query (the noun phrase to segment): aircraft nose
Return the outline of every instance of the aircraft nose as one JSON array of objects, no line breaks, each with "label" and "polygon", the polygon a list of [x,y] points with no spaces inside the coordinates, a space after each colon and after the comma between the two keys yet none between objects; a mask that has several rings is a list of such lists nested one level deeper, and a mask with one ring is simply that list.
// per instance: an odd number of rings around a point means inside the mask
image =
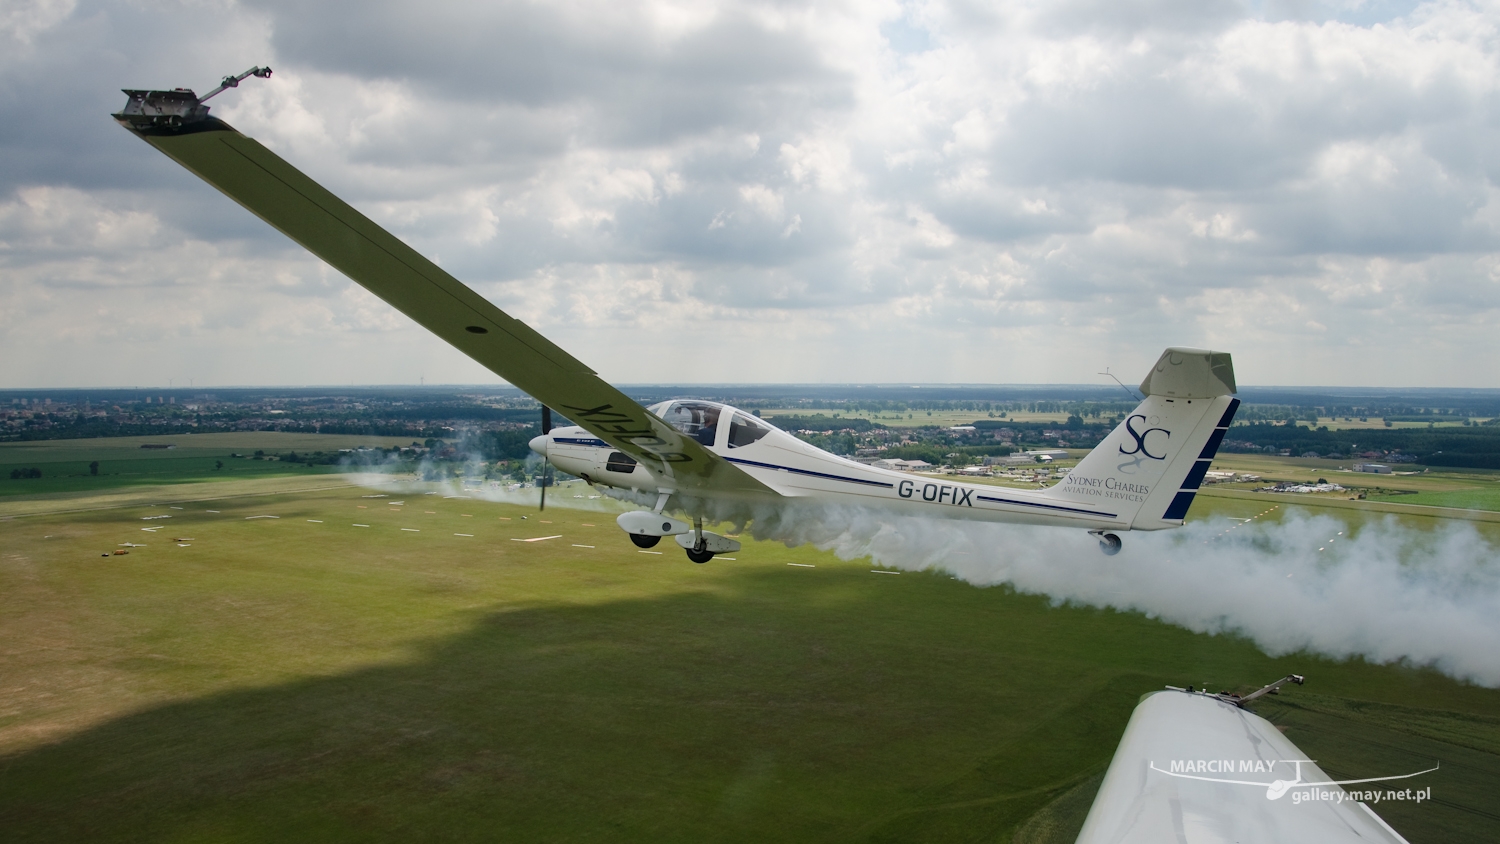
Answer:
[{"label": "aircraft nose", "polygon": [[528,444],[530,449],[534,452],[544,457],[547,457],[548,436],[544,435],[540,435],[531,439]]}]

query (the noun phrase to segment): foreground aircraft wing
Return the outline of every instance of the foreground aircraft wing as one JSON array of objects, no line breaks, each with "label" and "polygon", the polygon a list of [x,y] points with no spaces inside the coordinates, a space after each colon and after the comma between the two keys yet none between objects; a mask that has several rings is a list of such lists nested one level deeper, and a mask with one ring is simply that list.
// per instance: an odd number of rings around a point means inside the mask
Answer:
[{"label": "foreground aircraft wing", "polygon": [[115,119],[129,130],[401,312],[520,389],[683,488],[747,494],[775,495],[771,490],[644,409],[568,353],[519,320],[514,319],[262,145],[214,117],[191,90],[126,92],[130,102]]},{"label": "foreground aircraft wing", "polygon": [[1391,771],[1390,782],[1359,780],[1336,783],[1269,722],[1220,695],[1174,689],[1144,695],[1132,715],[1077,840],[1078,844],[1156,844],[1160,842],[1235,842],[1253,844],[1406,844],[1405,840],[1363,803],[1368,790],[1421,789],[1416,773]]}]

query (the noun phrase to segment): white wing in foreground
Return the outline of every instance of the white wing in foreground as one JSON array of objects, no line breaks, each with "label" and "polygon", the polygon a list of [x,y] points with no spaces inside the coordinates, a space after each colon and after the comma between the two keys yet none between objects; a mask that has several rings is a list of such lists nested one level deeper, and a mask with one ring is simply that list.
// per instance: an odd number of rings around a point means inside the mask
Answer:
[{"label": "white wing in foreground", "polygon": [[[1242,844],[1352,844],[1356,842],[1407,843],[1369,808],[1325,774],[1271,723],[1243,708],[1210,695],[1170,690],[1146,695],[1134,711],[1077,841],[1081,844],[1238,842]],[[1401,773],[1354,782],[1406,779],[1417,774]]]}]

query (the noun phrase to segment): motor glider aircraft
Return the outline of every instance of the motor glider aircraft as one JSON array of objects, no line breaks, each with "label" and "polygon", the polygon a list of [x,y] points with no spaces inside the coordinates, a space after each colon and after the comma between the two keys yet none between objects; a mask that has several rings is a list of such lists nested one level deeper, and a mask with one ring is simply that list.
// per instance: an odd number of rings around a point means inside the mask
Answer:
[{"label": "motor glider aircraft", "polygon": [[880,469],[828,453],[727,404],[696,400],[667,401],[644,408],[527,325],[511,317],[259,143],[212,116],[203,101],[253,75],[268,78],[270,68],[253,68],[199,99],[191,90],[125,90],[129,102],[115,118],[121,125],[421,325],[575,424],[551,431],[548,422],[530,447],[558,469],[596,485],[634,492],[647,508],[625,513],[616,520],[636,545],[648,549],[669,535],[699,564],[740,547],[736,540],[703,529],[704,521],[745,523],[796,507],[849,504],[917,516],[1081,528],[1098,537],[1105,553],[1117,553],[1124,531],[1180,527],[1239,404],[1230,354],[1205,349],[1168,348],[1139,387],[1145,399],[1057,485],[1041,490],[1011,489]]}]

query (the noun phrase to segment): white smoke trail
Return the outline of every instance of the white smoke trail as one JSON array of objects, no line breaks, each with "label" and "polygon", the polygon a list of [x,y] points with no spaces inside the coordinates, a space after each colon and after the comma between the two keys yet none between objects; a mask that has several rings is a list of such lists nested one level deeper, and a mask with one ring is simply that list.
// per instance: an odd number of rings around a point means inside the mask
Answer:
[{"label": "white smoke trail", "polygon": [[[1126,534],[1123,552],[1108,558],[1083,531],[905,517],[862,508],[808,507],[761,512],[752,522],[755,538],[795,545],[809,543],[847,559],[867,557],[882,565],[911,570],[940,569],[978,586],[1006,583],[1022,592],[1049,596],[1056,603],[1076,603],[1138,612],[1194,631],[1245,635],[1272,656],[1303,650],[1336,658],[1362,657],[1373,662],[1430,666],[1455,678],[1500,688],[1500,552],[1467,523],[1451,522],[1436,531],[1415,530],[1390,517],[1352,531],[1345,522],[1326,516],[1291,515],[1279,522],[1248,522],[1226,532],[1227,520],[1198,521],[1175,531]],[[539,490],[466,483],[451,477],[435,482],[404,481],[389,475],[365,475],[364,485],[410,494],[425,492],[535,507]],[[651,503],[622,492],[606,497],[582,485],[549,488],[548,507],[614,512]]]},{"label": "white smoke trail", "polygon": [[1351,536],[1348,524],[1330,517],[1291,515],[1281,522],[1251,522],[1226,532],[1227,520],[1197,522],[1175,531],[1126,534],[1124,550],[1114,558],[1101,554],[1094,540],[1080,531],[906,518],[865,510],[828,510],[763,522],[757,536],[798,544],[806,541],[846,559],[868,556],[880,564],[908,570],[939,568],[976,585],[1009,584],[1021,592],[1051,596],[1052,600],[1134,611],[1198,632],[1243,634],[1272,656],[1304,650],[1337,658],[1362,657],[1373,662],[1430,666],[1455,678],[1492,687],[1500,686],[1500,553],[1466,522],[1427,532],[1406,527],[1391,517],[1363,526]]},{"label": "white smoke trail", "polygon": [[[355,484],[389,493],[407,495],[437,494],[446,498],[469,499],[534,508],[539,506],[540,492],[536,486],[515,487],[508,481],[491,481],[483,478],[484,458],[477,454],[466,454],[463,463],[464,469],[458,477],[450,474],[450,465],[422,457],[409,473],[398,458],[386,457],[378,461],[367,461],[363,467],[373,470],[352,475]],[[547,507],[596,512],[618,513],[623,510],[609,497],[581,482],[559,481],[547,491]],[[540,473],[540,458],[533,455],[527,458],[528,475]],[[350,462],[350,468],[360,465]]]}]

